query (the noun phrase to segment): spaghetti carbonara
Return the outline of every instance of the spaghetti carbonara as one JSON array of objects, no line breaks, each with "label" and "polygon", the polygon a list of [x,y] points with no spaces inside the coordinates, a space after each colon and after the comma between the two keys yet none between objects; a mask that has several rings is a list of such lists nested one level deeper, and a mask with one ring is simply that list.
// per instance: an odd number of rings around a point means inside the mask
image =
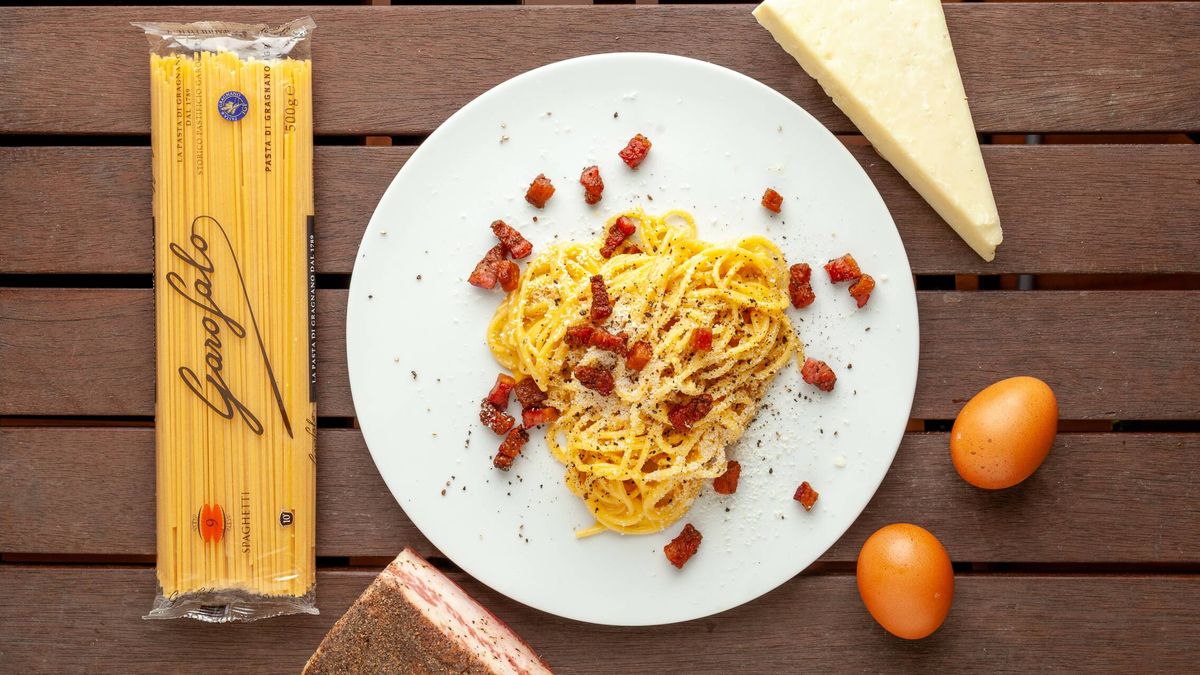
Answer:
[{"label": "spaghetti carbonara", "polygon": [[[803,349],[785,313],[787,270],[781,251],[768,239],[756,236],[720,245],[697,239],[693,218],[680,210],[655,217],[636,210],[610,221],[606,231],[622,216],[637,225],[637,238],[605,257],[603,240],[559,244],[536,256],[494,316],[486,336],[495,359],[520,377],[531,377],[561,414],[548,426],[547,443],[554,456],[566,467],[565,483],[585,503],[597,522],[581,536],[609,529],[628,534],[654,533],[668,527],[685,513],[706,482],[726,471],[725,449],[741,437],[775,375]],[[568,331],[590,322],[596,275],[602,277],[612,309],[601,329],[645,350],[636,370],[628,352],[570,342]],[[585,385],[581,372],[611,374],[610,394]]]}]

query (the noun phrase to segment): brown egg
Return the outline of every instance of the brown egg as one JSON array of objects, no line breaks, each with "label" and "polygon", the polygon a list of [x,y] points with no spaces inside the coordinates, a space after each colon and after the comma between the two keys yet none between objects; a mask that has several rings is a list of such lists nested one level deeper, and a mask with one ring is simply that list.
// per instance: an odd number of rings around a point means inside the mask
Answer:
[{"label": "brown egg", "polygon": [[1034,473],[1049,453],[1056,434],[1058,415],[1058,406],[1053,392],[1047,384],[1037,378],[1022,376],[996,382],[976,394],[961,410],[951,431],[950,446],[952,460],[959,475],[970,484],[984,489],[1002,489],[1016,485]]},{"label": "brown egg", "polygon": [[950,558],[938,539],[917,525],[898,523],[883,527],[872,535],[864,544],[857,561],[857,582],[859,593],[871,616],[890,633],[905,639],[921,639],[937,631],[947,616],[953,599],[954,579]]}]

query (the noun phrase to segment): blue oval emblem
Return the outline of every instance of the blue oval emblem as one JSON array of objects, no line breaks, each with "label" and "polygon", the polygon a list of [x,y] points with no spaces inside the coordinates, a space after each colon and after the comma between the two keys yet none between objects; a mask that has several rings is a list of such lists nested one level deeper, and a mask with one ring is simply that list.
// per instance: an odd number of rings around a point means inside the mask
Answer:
[{"label": "blue oval emblem", "polygon": [[218,112],[225,119],[229,121],[237,121],[243,118],[248,112],[248,100],[241,92],[235,91],[228,91],[221,95],[218,101]]}]

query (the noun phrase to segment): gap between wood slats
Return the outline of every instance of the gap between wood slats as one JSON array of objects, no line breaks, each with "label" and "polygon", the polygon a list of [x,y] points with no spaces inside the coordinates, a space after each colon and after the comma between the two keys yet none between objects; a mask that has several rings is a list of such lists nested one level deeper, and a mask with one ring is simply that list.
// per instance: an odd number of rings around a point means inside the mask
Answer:
[{"label": "gap between wood slats", "polygon": [[[2,415],[0,419],[0,427],[54,428],[59,427],[154,428],[153,416],[19,415]],[[1123,433],[1171,433],[1200,432],[1200,420],[1115,420],[1092,419],[1083,420],[1059,419],[1058,424],[1058,433],[1095,433],[1100,432]],[[906,425],[905,432],[949,432],[955,421],[951,419],[910,419]],[[318,417],[318,428],[323,429],[359,429],[357,417]]]},{"label": "gap between wood slats", "polygon": [[[1030,275],[1033,286],[1026,291],[1200,291],[1200,274],[1036,274]],[[0,274],[0,288],[151,288],[155,278],[147,274]],[[918,291],[1020,291],[1020,275],[1012,274],[982,275],[956,275],[918,274],[912,276]],[[350,274],[317,274],[317,289],[346,289],[350,287]]]},{"label": "gap between wood slats", "polygon": [[[1176,562],[1154,563],[1102,563],[1080,562],[1045,563],[1005,562],[976,563],[956,561],[951,563],[956,577],[981,576],[1020,576],[1035,575],[1068,577],[1121,576],[1143,577],[1147,575],[1170,575],[1179,576],[1200,575],[1200,563]],[[127,569],[151,568],[156,565],[155,555],[30,554],[15,552],[0,552],[0,565],[18,565],[23,567],[57,569],[76,567],[81,570],[94,570],[98,568]],[[353,571],[366,570],[380,570],[393,560],[393,556],[317,556],[316,567],[324,571],[341,570]],[[846,576],[856,574],[856,561],[816,561],[796,576]],[[443,572],[464,573],[452,560],[439,556],[423,556],[425,560]]]},{"label": "gap between wood slats", "polygon": [[[1032,275],[1032,287],[1028,291],[1049,290],[1200,290],[1200,274],[1128,274],[1044,274]],[[112,274],[104,273],[82,274],[0,273],[0,288],[79,289],[151,289],[154,279],[148,274]],[[913,275],[917,291],[981,291],[1020,290],[1018,274],[1000,275]],[[317,275],[317,288],[321,290],[350,288],[351,275],[323,273]]]},{"label": "gap between wood slats", "polygon": [[[10,134],[0,133],[0,147],[136,147],[149,148],[152,140],[148,134],[57,134],[53,133],[33,134]],[[427,136],[423,134],[398,136],[326,134],[316,133],[313,138],[314,146],[418,146],[426,140]]]},{"label": "gap between wood slats", "polygon": [[[1040,145],[1171,145],[1200,143],[1200,133],[1137,133],[1131,132],[1107,134],[1049,134],[1033,131],[1010,134],[984,134],[978,139],[981,145],[1026,145],[1028,136],[1035,135],[1041,138]],[[151,141],[149,134],[6,134],[0,133],[0,147],[150,147]],[[428,135],[344,135],[315,133],[314,146],[368,146],[377,147],[400,146],[418,146],[427,139]],[[835,136],[848,146],[871,146],[870,142],[863,136],[858,134],[840,133]]]}]

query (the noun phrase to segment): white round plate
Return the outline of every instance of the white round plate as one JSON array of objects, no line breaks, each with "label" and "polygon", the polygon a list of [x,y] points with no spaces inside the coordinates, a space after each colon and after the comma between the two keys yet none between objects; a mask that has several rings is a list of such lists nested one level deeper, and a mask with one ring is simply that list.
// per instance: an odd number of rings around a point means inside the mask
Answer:
[{"label": "white round plate", "polygon": [[[572,59],[533,70],[491,89],[449,118],[412,156],[384,194],[363,236],[349,292],[347,353],[354,403],[364,436],[378,469],[405,512],[436,547],[470,575],[515,600],[556,615],[600,624],[651,625],[703,617],[751,601],[804,570],[842,535],[872,497],[901,440],[914,392],[918,354],[917,310],[910,268],[893,220],[866,174],[836,138],[796,104],[755,80],[706,62],[658,54],[622,53]],[[536,432],[509,473],[491,466],[500,439],[478,422],[478,407],[500,370],[485,345],[485,329],[503,292],[475,289],[465,281],[479,258],[495,243],[488,224],[502,218],[532,241],[535,253],[556,241],[596,237],[608,216],[635,205],[654,212],[683,207],[695,216],[701,237],[718,242],[756,233],[772,237],[790,262],[807,261],[814,267],[815,305],[790,313],[810,356],[827,361],[839,376],[835,391],[826,395],[803,383],[796,367],[785,368],[768,394],[767,405],[729,455],[743,466],[738,493],[725,497],[705,489],[683,521],[656,535],[574,537],[575,530],[593,524],[584,505],[564,487],[561,468]],[[866,308],[856,309],[845,284],[831,286],[821,264],[850,251],[878,284]],[[680,571],[670,566],[661,549],[689,521],[704,534],[699,553]],[[582,167],[598,163],[606,186],[601,204],[586,207],[578,180]],[[636,172],[625,167],[616,153],[639,131],[654,142],[648,158]],[[542,211],[524,202],[524,191],[539,172],[551,178],[558,191]],[[821,495],[810,513],[791,498],[796,487],[807,479]],[[768,185],[784,195],[783,213],[774,217],[758,203]]]}]

